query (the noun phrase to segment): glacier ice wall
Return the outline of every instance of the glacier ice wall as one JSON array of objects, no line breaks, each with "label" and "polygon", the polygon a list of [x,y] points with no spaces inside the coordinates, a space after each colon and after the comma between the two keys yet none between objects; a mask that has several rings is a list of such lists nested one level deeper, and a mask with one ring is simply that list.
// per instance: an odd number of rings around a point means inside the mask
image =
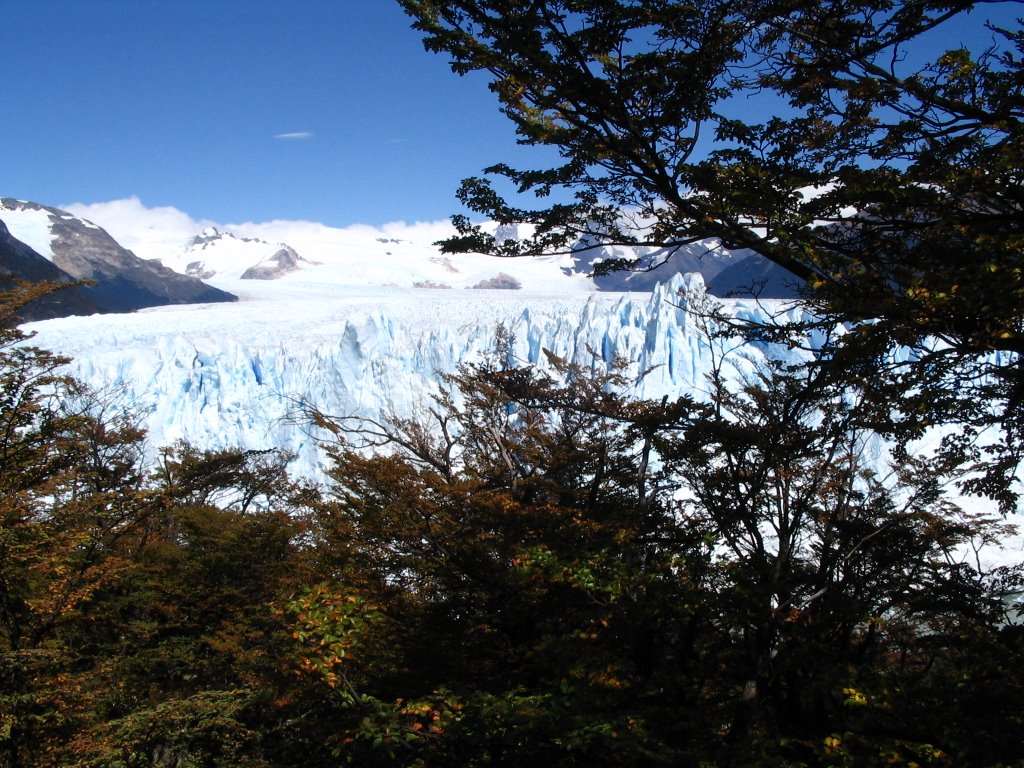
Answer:
[{"label": "glacier ice wall", "polygon": [[[686,308],[692,293],[703,289],[699,275],[676,276],[650,293],[528,297],[509,291],[430,291],[402,290],[256,297],[238,304],[159,309],[130,315],[65,318],[26,326],[37,334],[33,343],[72,356],[71,372],[97,389],[117,390],[142,413],[152,451],[181,438],[203,448],[284,448],[298,454],[293,469],[300,474],[318,476],[323,456],[315,438],[291,417],[303,403],[333,415],[379,417],[388,414],[412,416],[429,405],[439,385],[438,375],[493,351],[497,326],[502,325],[512,334],[514,355],[525,364],[547,365],[545,350],[572,362],[605,370],[614,359],[628,360],[634,396],[652,398],[701,392],[714,352],[699,315]],[[730,351],[729,365],[738,372],[764,358],[793,353],[746,344]],[[759,313],[759,308],[748,306],[741,311]]]}]

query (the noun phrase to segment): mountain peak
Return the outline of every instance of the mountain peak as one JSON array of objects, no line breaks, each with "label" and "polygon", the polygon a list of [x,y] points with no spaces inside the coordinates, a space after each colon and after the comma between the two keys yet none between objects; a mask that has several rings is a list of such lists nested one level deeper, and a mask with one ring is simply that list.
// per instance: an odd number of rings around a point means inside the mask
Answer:
[{"label": "mountain peak", "polygon": [[241,237],[233,233],[222,231],[214,226],[208,226],[190,242],[182,254],[166,261],[169,267],[181,273],[202,279],[221,278],[271,280],[298,269],[301,263],[311,263],[299,255],[292,247],[284,243],[272,244],[262,239]]},{"label": "mountain peak", "polygon": [[1,198],[0,203],[0,217],[14,241],[22,244],[49,261],[70,281],[91,281],[88,293],[97,308],[93,311],[110,312],[129,312],[146,307],[203,302],[234,301],[233,295],[206,285],[198,280],[181,275],[155,262],[143,260],[122,246],[101,227],[58,208],[12,198]]}]

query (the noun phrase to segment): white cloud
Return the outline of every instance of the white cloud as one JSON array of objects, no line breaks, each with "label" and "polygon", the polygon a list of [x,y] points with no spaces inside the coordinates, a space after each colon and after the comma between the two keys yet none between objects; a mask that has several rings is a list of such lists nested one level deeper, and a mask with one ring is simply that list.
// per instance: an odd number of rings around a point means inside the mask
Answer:
[{"label": "white cloud", "polygon": [[143,259],[166,258],[180,252],[186,243],[206,227],[215,225],[211,220],[196,220],[186,213],[171,206],[147,207],[135,196],[127,198],[92,204],[75,203],[61,206],[64,210],[93,222],[102,227],[118,242]]},{"label": "white cloud", "polygon": [[313,134],[312,132],[304,131],[300,131],[296,132],[288,132],[275,135],[273,138],[284,140],[302,140],[312,138]]},{"label": "white cloud", "polygon": [[334,256],[378,239],[407,241],[424,246],[454,234],[454,229],[449,221],[407,223],[402,221],[387,223],[380,227],[361,224],[355,224],[344,227],[332,227],[318,222],[299,220],[273,220],[266,222],[249,222],[228,224],[221,228],[242,237],[256,238],[273,243],[284,242],[297,249],[300,254],[307,258],[331,261]]},{"label": "white cloud", "polygon": [[378,227],[361,224],[333,227],[307,220],[275,220],[264,222],[220,223],[205,219],[196,219],[173,206],[146,207],[136,195],[128,198],[91,204],[74,203],[60,206],[73,214],[89,220],[106,229],[114,239],[143,258],[171,259],[179,255],[190,240],[205,228],[213,226],[241,237],[257,238],[272,243],[286,242],[307,258],[328,259],[351,248],[358,243],[374,242],[376,238],[395,239],[426,245],[455,233],[451,223],[446,221],[408,223],[403,221],[390,222]]},{"label": "white cloud", "polygon": [[253,237],[273,242],[289,242],[307,240],[332,240],[349,236],[368,237],[381,237],[419,241],[442,238],[454,234],[454,229],[449,221],[422,222],[408,223],[404,221],[388,222],[379,227],[363,224],[354,224],[343,227],[333,227],[316,222],[303,220],[273,220],[266,222],[251,222],[228,224],[221,228],[245,237]]}]

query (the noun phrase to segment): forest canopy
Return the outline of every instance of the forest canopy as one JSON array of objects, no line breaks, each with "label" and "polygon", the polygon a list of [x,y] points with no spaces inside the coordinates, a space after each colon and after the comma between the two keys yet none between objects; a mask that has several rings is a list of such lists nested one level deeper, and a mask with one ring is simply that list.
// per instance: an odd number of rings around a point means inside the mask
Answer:
[{"label": "forest canopy", "polygon": [[[703,237],[754,249],[807,280],[804,307],[772,324],[741,324],[705,294],[678,296],[712,362],[703,390],[638,401],[617,365],[584,366],[549,355],[543,364],[525,365],[503,328],[489,354],[441,377],[432,405],[417,417],[366,419],[312,410],[305,415],[324,438],[327,478],[317,486],[288,476],[289,455],[277,449],[208,451],[181,442],[149,462],[139,418],[111,392],[94,392],[65,374],[64,359],[34,346],[13,318],[40,291],[20,289],[0,296],[0,768],[444,766],[660,767],[837,766],[1022,766],[1024,719],[1024,565],[994,565],[983,554],[1009,536],[1024,415],[1020,218],[1021,23],[990,22],[986,48],[923,52],[915,46],[934,30],[1017,3],[725,0],[401,0],[430,49],[448,54],[457,73],[483,69],[524,143],[556,147],[563,164],[526,172],[498,164],[487,172],[539,197],[536,210],[507,205],[486,178],[467,180],[459,194],[470,209],[499,222],[535,224],[535,239],[499,245],[466,218],[450,248],[492,249],[511,256],[568,248],[577,239],[674,247]],[[740,376],[725,358],[749,342],[788,345],[785,359],[748,354]],[[778,106],[756,121],[736,119],[735,100],[753,94]],[[922,452],[917,437],[945,434],[936,451]],[[571,201],[540,205],[559,191]]]},{"label": "forest canopy", "polygon": [[707,298],[690,297],[715,360],[707,397],[636,401],[621,373],[583,368],[552,357],[543,369],[515,361],[509,335],[499,331],[491,355],[444,378],[426,419],[368,420],[309,414],[328,438],[329,476],[322,486],[293,481],[281,451],[205,451],[183,444],[165,448],[155,465],[144,462],[144,436],[130,410],[62,375],[62,360],[36,348],[15,328],[0,343],[0,491],[0,766],[467,766],[540,764],[553,766],[1012,765],[1019,757],[1024,638],[1018,623],[1024,573],[976,556],[1010,532],[999,515],[963,508],[946,491],[961,467],[903,451],[879,457],[877,434],[862,423],[859,399],[828,373],[764,362],[740,379],[725,373],[724,357],[738,341]]},{"label": "forest canopy", "polygon": [[[532,239],[498,242],[464,215],[453,218],[461,233],[443,246],[455,250],[480,250],[514,256],[609,244],[648,245],[671,249],[710,238],[725,247],[751,249],[805,280],[804,300],[826,324],[857,323],[858,331],[839,342],[834,355],[849,379],[882,373],[879,411],[896,417],[891,429],[913,434],[922,423],[953,421],[979,433],[996,424],[1003,430],[985,488],[1013,504],[1006,471],[1018,463],[1024,416],[1024,276],[1021,245],[1024,49],[1018,2],[733,0],[672,1],[660,0],[400,0],[430,50],[447,56],[455,73],[485,72],[503,113],[514,123],[521,144],[554,148],[563,161],[554,167],[520,170],[499,162],[462,184],[458,197],[470,210],[502,224],[529,223],[536,230]],[[537,206],[528,208],[506,202],[493,180],[502,181]],[[912,350],[913,365],[891,359],[896,347]],[[963,38],[972,46],[942,44]]]}]

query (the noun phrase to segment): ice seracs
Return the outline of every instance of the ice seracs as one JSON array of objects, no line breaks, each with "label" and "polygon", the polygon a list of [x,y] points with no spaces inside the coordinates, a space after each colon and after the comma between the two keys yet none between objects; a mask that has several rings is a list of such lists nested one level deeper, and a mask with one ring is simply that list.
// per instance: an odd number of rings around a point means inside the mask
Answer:
[{"label": "ice seracs", "polygon": [[[496,328],[503,326],[513,338],[513,354],[523,364],[547,365],[545,350],[561,358],[601,369],[620,359],[630,361],[635,395],[658,398],[699,391],[712,362],[711,342],[685,307],[685,297],[704,288],[700,275],[676,276],[652,293],[619,294],[584,292],[541,295],[520,290],[433,290],[404,287],[365,287],[288,279],[250,284],[255,290],[236,304],[154,309],[126,318],[113,316],[47,321],[26,326],[37,333],[35,342],[73,357],[72,372],[97,388],[118,389],[143,412],[154,450],[181,437],[203,447],[285,448],[298,454],[295,471],[317,476],[325,459],[314,435],[289,417],[300,401],[337,415],[414,416],[429,405],[440,384],[440,375],[493,351]],[[744,370],[767,355],[796,354],[752,345],[733,357],[730,365]]]}]

